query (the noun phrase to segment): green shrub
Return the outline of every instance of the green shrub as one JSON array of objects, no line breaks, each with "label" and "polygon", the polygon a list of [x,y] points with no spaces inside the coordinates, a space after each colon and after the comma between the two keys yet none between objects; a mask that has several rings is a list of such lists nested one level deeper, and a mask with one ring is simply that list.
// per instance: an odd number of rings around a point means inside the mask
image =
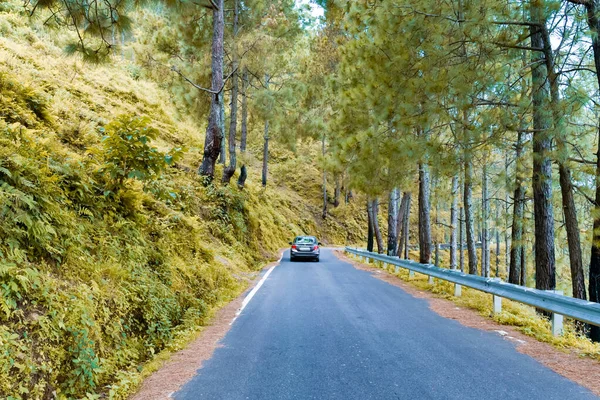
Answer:
[{"label": "green shrub", "polygon": [[177,148],[168,153],[161,152],[156,148],[149,145],[150,141],[156,139],[158,135],[158,130],[150,126],[151,120],[147,117],[140,117],[132,115],[121,115],[104,128],[99,128],[105,135],[103,139],[103,155],[104,164],[100,171],[109,175],[113,189],[118,190],[123,188],[126,179],[136,179],[144,182],[161,177],[166,168],[182,157],[182,148]]}]

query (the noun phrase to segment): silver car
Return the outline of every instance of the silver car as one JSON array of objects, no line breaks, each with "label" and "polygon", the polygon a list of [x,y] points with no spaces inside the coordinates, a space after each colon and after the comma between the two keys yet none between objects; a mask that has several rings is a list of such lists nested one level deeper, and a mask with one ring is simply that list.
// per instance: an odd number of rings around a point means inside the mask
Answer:
[{"label": "silver car", "polygon": [[293,242],[288,242],[291,246],[290,256],[290,260],[293,261],[303,258],[306,259],[311,259],[318,262],[320,255],[320,248],[321,244],[316,237],[312,236],[297,236]]}]

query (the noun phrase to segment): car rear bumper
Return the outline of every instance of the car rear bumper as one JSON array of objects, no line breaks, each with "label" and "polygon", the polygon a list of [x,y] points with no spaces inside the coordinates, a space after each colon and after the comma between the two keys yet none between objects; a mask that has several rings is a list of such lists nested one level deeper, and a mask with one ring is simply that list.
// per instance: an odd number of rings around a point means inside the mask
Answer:
[{"label": "car rear bumper", "polygon": [[291,257],[298,258],[316,258],[320,256],[320,252],[318,251],[305,252],[297,251],[291,251]]}]

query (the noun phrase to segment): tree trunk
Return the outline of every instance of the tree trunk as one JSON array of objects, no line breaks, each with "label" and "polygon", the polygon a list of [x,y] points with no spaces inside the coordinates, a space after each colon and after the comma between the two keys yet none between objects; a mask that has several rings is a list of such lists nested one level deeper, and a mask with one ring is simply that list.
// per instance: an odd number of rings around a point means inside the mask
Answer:
[{"label": "tree trunk", "polygon": [[457,236],[458,214],[458,199],[459,183],[459,179],[458,175],[454,175],[452,179],[452,199],[450,220],[451,228],[450,251],[450,269],[457,269]]},{"label": "tree trunk", "polygon": [[568,163],[568,149],[566,144],[563,112],[560,107],[560,91],[558,77],[555,67],[554,56],[552,48],[550,34],[547,28],[547,21],[538,10],[534,15],[542,25],[540,34],[542,38],[543,50],[550,89],[550,98],[554,129],[554,136],[558,155],[557,160],[559,167],[559,180],[561,189],[563,212],[567,234],[573,293],[574,298],[586,299],[583,265],[579,231],[575,205],[571,173]]},{"label": "tree trunk", "polygon": [[[247,140],[247,119],[248,115],[247,108],[247,100],[248,78],[248,72],[246,67],[244,67],[242,77],[242,108],[241,112],[242,114],[241,127],[240,150],[240,154],[245,154],[246,150]],[[239,188],[242,189],[244,188],[247,177],[247,168],[244,162],[241,167],[240,175],[237,183]]]},{"label": "tree trunk", "polygon": [[379,225],[378,217],[379,205],[379,201],[377,198],[372,201],[372,208],[371,206],[372,214],[373,227],[379,255],[384,253],[384,246],[383,239]]},{"label": "tree trunk", "polygon": [[371,252],[373,251],[374,243],[374,227],[373,223],[372,204],[370,200],[368,200],[367,203],[368,228],[367,247],[367,251]]},{"label": "tree trunk", "polygon": [[510,209],[509,202],[509,191],[510,183],[509,185],[508,162],[508,150],[505,153],[505,192],[504,215],[504,227],[505,259],[505,270],[508,278],[509,274],[510,258],[509,233],[509,213]]},{"label": "tree trunk", "polygon": [[[548,71],[542,55],[538,52],[532,52],[532,67],[533,119],[533,184],[535,235],[535,262],[536,288],[542,290],[555,290],[556,284],[554,242],[554,217],[552,205],[552,169],[550,155],[552,140],[550,132],[551,118],[549,114],[550,106],[548,99]],[[531,47],[536,48],[543,48],[544,44],[540,26],[545,23],[543,15],[544,11],[536,1],[532,0],[530,4],[530,8],[532,23],[538,24],[530,27],[531,37]]]},{"label": "tree trunk", "polygon": [[573,297],[581,299],[587,299],[586,293],[583,263],[581,250],[579,230],[573,192],[573,188],[570,169],[564,164],[560,162],[559,167],[559,176],[562,196],[562,200],[569,251]]},{"label": "tree trunk", "polygon": [[409,233],[410,221],[411,199],[412,194],[409,191],[408,195],[406,209],[406,213],[404,217],[403,235],[404,237],[404,257],[407,261],[409,258],[409,237],[410,231]]},{"label": "tree trunk", "polygon": [[[589,273],[589,300],[595,302],[600,302],[600,129],[598,135],[598,144],[596,167],[596,181],[595,202],[593,214],[593,228],[591,254]],[[599,87],[600,89],[600,39],[598,35],[600,34],[600,20],[598,17],[599,6],[597,0],[593,0],[587,5],[588,19],[588,23],[592,32],[592,44],[594,55],[594,60]],[[593,341],[600,342],[600,327],[591,324],[590,329],[590,336]]]},{"label": "tree trunk", "polygon": [[431,263],[431,255],[432,251],[431,246],[432,242],[431,237],[430,212],[430,184],[429,169],[427,163],[419,163],[419,202],[418,206],[419,212],[419,248],[420,254],[419,259],[420,263],[427,264]]},{"label": "tree trunk", "polygon": [[223,45],[224,21],[224,0],[214,0],[218,8],[213,9],[213,34],[212,45],[211,68],[212,72],[211,85],[211,90],[218,93],[212,95],[208,123],[205,139],[203,158],[199,173],[211,180],[214,176],[214,168],[221,151],[221,142],[223,134],[220,127],[221,121],[221,103],[223,80],[223,69],[224,49]]},{"label": "tree trunk", "polygon": [[264,135],[263,155],[262,168],[262,186],[265,187],[267,186],[268,173],[269,141],[269,120],[265,120]]},{"label": "tree trunk", "polygon": [[482,212],[481,216],[482,226],[482,262],[481,275],[484,277],[490,277],[490,261],[489,230],[488,225],[489,221],[489,210],[488,187],[487,164],[487,160],[484,160],[482,179]]},{"label": "tree trunk", "polygon": [[498,228],[499,214],[499,204],[498,199],[496,199],[495,204],[495,222],[496,220],[495,227],[495,240],[496,244],[495,259],[495,267],[496,265],[495,276],[499,278],[500,272],[499,274],[500,256],[500,232]]},{"label": "tree trunk", "polygon": [[524,176],[522,155],[523,149],[523,132],[519,130],[516,144],[515,175],[515,181],[513,201],[514,202],[513,211],[513,215],[511,245],[510,259],[509,278],[509,282],[515,284],[520,284],[521,280],[521,247],[523,247],[523,224],[524,212],[525,190],[523,186]]},{"label": "tree trunk", "polygon": [[465,167],[464,192],[463,197],[465,213],[465,227],[467,243],[468,264],[469,274],[477,275],[478,271],[478,263],[475,243],[474,224],[472,198],[472,182],[473,168],[469,156],[465,161]]},{"label": "tree trunk", "polygon": [[[264,135],[263,157],[262,170],[262,186],[265,187],[267,186],[268,174],[268,160],[269,154],[268,150],[269,140],[270,139],[269,134],[269,119],[265,120]],[[267,91],[269,87],[270,76],[267,74],[265,74],[265,84]]]},{"label": "tree trunk", "polygon": [[398,233],[398,229],[399,211],[398,207],[399,203],[399,194],[400,192],[398,188],[394,188],[390,193],[389,197],[388,212],[388,235],[387,254],[390,256],[397,256]]},{"label": "tree trunk", "polygon": [[322,145],[323,167],[323,183],[322,190],[323,196],[323,200],[322,219],[326,219],[328,214],[328,210],[327,187],[327,174],[325,166],[325,156],[326,152],[325,141],[325,136],[323,133],[322,138]]},{"label": "tree trunk", "polygon": [[223,184],[228,184],[235,172],[237,167],[236,146],[237,122],[238,96],[238,75],[237,71],[239,62],[235,44],[238,32],[239,6],[239,0],[234,0],[233,36],[232,67],[233,71],[231,76],[232,88],[230,110],[230,119],[228,145],[229,145],[229,163],[228,167],[224,168],[222,179]]},{"label": "tree trunk", "polygon": [[333,206],[337,208],[340,204],[340,200],[341,192],[342,188],[341,187],[340,177],[339,174],[335,174],[334,178],[335,182],[334,199]]},{"label": "tree trunk", "polygon": [[226,119],[226,115],[224,99],[224,90],[219,97],[221,112],[220,117],[221,115],[220,124],[220,129],[222,133],[221,138],[220,154],[219,163],[225,165],[227,161],[226,157],[227,145],[227,141],[225,133]]},{"label": "tree trunk", "polygon": [[464,232],[463,234],[464,228],[464,211],[463,207],[460,207],[459,230],[459,259],[460,271],[464,273]]},{"label": "tree trunk", "polygon": [[527,280],[526,259],[526,250],[524,242],[520,249],[521,254],[520,259],[520,282],[521,286],[527,286]]},{"label": "tree trunk", "polygon": [[408,220],[410,212],[410,208],[411,192],[404,192],[402,198],[400,205],[399,211],[397,232],[398,234],[397,253],[398,257],[403,257],[403,249],[407,242],[407,237],[409,222]]},{"label": "tree trunk", "polygon": [[[600,129],[598,132],[598,145],[595,178],[596,188],[595,195],[594,208],[592,212],[593,222],[593,228],[591,248],[591,255],[589,273],[589,300],[593,302],[600,302]],[[591,32],[592,45],[598,88],[600,90],[600,20],[597,15],[600,11],[600,5],[598,0],[592,0],[585,2],[569,0],[575,4],[583,4],[586,8],[588,26]],[[593,341],[600,342],[600,328],[594,325],[590,325],[590,336]]]}]

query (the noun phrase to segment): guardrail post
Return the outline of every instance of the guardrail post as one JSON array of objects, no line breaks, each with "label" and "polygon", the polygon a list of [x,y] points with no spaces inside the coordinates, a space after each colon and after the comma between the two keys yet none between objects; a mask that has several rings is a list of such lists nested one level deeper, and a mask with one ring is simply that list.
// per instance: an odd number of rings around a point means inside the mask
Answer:
[{"label": "guardrail post", "polygon": [[383,262],[383,270],[384,268],[387,272],[388,266],[389,265],[385,262]]},{"label": "guardrail post", "polygon": [[501,313],[502,309],[502,297],[495,295],[493,295],[493,314],[497,314]]},{"label": "guardrail post", "polygon": [[399,267],[397,266],[395,266],[395,272],[397,275],[399,271]]},{"label": "guardrail post", "polygon": [[428,276],[428,284],[434,285],[435,283],[433,276]]},{"label": "guardrail post", "polygon": [[460,297],[462,293],[462,286],[459,284],[455,284],[454,287],[454,296],[456,297]]},{"label": "guardrail post", "polygon": [[[552,313],[551,324],[552,322],[552,328],[551,326],[553,336],[560,336],[564,333],[563,322],[564,318],[562,314]],[[559,290],[549,290],[548,292],[554,293],[556,294],[563,295],[563,291]]]},{"label": "guardrail post", "polygon": [[412,278],[414,278],[414,272],[413,270],[409,270],[409,279]]}]

